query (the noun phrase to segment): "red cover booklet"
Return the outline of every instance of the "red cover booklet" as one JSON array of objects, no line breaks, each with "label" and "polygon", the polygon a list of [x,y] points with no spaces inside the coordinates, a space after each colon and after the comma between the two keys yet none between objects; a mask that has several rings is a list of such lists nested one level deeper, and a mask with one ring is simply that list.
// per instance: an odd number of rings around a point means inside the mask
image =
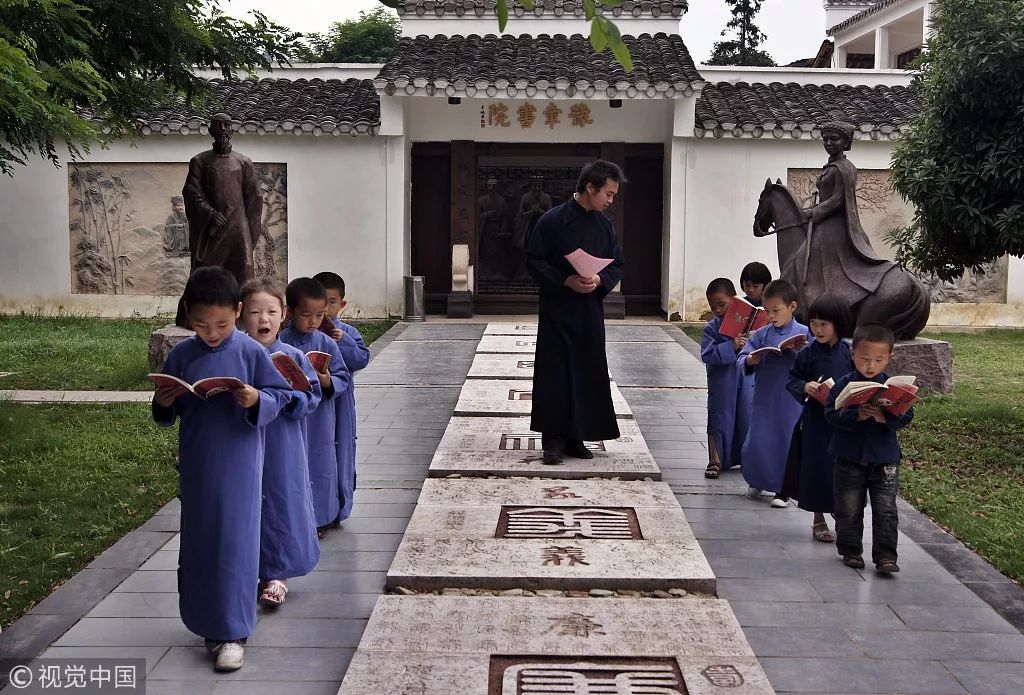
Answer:
[{"label": "red cover booklet", "polygon": [[271,354],[271,358],[275,366],[282,375],[289,383],[294,390],[306,392],[311,391],[311,385],[309,380],[306,376],[301,367],[295,360],[284,352],[279,351]]},{"label": "red cover booklet", "polygon": [[719,333],[733,339],[744,333],[750,334],[769,323],[767,315],[763,308],[755,306],[741,297],[734,297],[726,312]]},{"label": "red cover booklet", "polygon": [[785,350],[790,349],[798,350],[805,346],[808,342],[808,337],[804,334],[798,334],[785,339],[776,346],[767,346],[751,351],[750,355],[773,353],[781,355]]},{"label": "red cover booklet", "polygon": [[320,325],[317,329],[329,335],[333,331],[337,328],[334,324],[330,316],[325,314],[324,318]]},{"label": "red cover booklet", "polygon": [[854,381],[849,383],[837,397],[835,404],[836,409],[845,409],[859,406],[866,403],[879,406],[894,415],[901,416],[907,412],[913,405],[921,400],[917,395],[916,377],[910,376],[897,376],[889,378],[885,383],[866,381]]},{"label": "red cover booklet", "polygon": [[315,371],[323,373],[327,371],[331,361],[331,356],[329,353],[318,351],[311,351],[306,353]]},{"label": "red cover booklet", "polygon": [[245,384],[237,378],[231,377],[210,377],[199,380],[191,384],[171,375],[160,373],[149,373],[148,377],[157,387],[172,386],[178,389],[177,395],[187,391],[202,399],[207,399],[218,394],[243,388]]},{"label": "red cover booklet", "polygon": [[812,398],[823,406],[827,405],[828,398],[832,388],[834,387],[834,380],[831,378],[823,382],[819,382],[819,387],[815,394],[809,396]]}]

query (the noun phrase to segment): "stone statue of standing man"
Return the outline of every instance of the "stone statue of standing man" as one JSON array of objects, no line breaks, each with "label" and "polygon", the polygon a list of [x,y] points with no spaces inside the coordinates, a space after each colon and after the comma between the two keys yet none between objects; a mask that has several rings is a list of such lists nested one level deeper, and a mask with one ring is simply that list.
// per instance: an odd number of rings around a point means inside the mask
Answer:
[{"label": "stone statue of standing man", "polygon": [[[263,203],[255,167],[248,157],[232,150],[231,140],[232,130],[231,119],[227,114],[219,113],[212,116],[208,131],[214,140],[213,148],[195,156],[190,160],[188,175],[182,191],[189,228],[190,272],[205,266],[221,266],[233,274],[240,285],[254,276],[253,251],[261,232]],[[179,302],[176,324],[187,328],[188,324],[183,305]]]}]

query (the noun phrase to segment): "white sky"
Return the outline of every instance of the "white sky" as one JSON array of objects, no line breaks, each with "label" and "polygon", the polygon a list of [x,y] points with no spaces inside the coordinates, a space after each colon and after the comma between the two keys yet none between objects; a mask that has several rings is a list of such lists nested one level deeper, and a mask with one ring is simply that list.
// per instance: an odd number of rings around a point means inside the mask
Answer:
[{"label": "white sky", "polygon": [[[758,24],[769,37],[764,47],[780,66],[802,58],[814,57],[825,36],[823,0],[766,0],[758,17]],[[253,9],[261,10],[270,18],[298,31],[307,32],[324,31],[332,21],[357,17],[360,11],[372,9],[380,5],[374,0],[226,0],[221,8],[233,15],[240,16]],[[729,18],[728,8],[722,0],[690,0],[690,9],[682,20],[682,34],[695,61],[699,63],[707,59],[714,43],[720,39],[719,35]],[[583,23],[581,19],[581,33],[585,33]]]}]

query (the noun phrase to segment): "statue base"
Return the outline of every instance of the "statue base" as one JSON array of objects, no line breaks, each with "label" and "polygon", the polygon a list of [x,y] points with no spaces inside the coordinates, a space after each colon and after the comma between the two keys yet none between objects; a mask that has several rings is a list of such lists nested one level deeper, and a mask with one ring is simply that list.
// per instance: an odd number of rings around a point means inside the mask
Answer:
[{"label": "statue base", "polygon": [[465,291],[453,291],[448,295],[447,302],[447,318],[472,318],[474,314],[473,296],[471,292]]},{"label": "statue base", "polygon": [[921,389],[932,393],[949,394],[953,392],[954,383],[953,372],[953,347],[947,342],[918,337],[909,341],[898,341],[895,346],[892,360],[886,372],[891,375],[911,375],[917,377],[917,384]]},{"label": "statue base", "polygon": [[149,340],[148,353],[149,365],[153,372],[158,372],[162,370],[173,347],[183,340],[192,336],[195,332],[179,327],[173,323],[152,332]]}]

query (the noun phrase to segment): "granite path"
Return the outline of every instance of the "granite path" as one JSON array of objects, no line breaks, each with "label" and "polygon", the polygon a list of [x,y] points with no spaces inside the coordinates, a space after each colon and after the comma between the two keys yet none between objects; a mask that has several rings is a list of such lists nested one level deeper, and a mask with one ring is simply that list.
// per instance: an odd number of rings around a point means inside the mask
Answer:
[{"label": "granite path", "polygon": [[[1024,691],[1024,593],[914,510],[901,504],[901,575],[891,580],[841,566],[832,548],[811,541],[808,515],[795,509],[771,510],[765,500],[749,500],[739,474],[728,472],[715,482],[702,479],[706,458],[703,368],[694,357],[694,345],[676,328],[663,325],[611,325],[609,332],[609,367],[656,462],[713,569],[720,598],[724,597],[776,692],[831,693],[963,693],[1010,695]],[[261,614],[242,672],[216,674],[198,641],[178,621],[175,588],[177,509],[173,502],[0,635],[0,658],[47,656],[142,657],[148,662],[147,694],[336,693],[381,592],[436,450],[449,423],[484,331],[485,324],[433,322],[398,326],[374,345],[375,359],[357,378],[360,483],[355,515],[324,540],[322,564],[310,576],[295,580],[285,610]]]}]

